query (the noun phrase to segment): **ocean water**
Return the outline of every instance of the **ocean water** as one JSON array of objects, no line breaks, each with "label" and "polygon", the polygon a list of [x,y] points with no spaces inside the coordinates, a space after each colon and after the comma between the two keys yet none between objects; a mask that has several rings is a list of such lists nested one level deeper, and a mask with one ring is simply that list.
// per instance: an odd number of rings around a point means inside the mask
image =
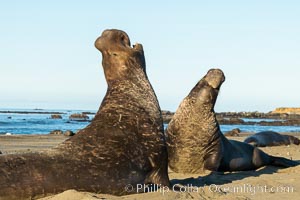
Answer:
[{"label": "ocean water", "polygon": [[[62,112],[62,119],[50,119],[51,114],[27,114],[5,113],[0,113],[0,134],[12,133],[13,134],[47,134],[54,130],[61,130],[63,131],[70,130],[75,132],[87,126],[91,121],[86,121],[82,122],[74,121],[69,120],[69,116],[74,113],[89,112],[95,113],[97,111],[85,110],[27,110],[9,109],[9,111],[17,111],[38,112]],[[231,130],[235,128],[239,128],[242,132],[257,132],[264,131],[289,132],[300,132],[300,126],[269,126],[247,125],[221,125],[220,127],[222,132],[226,132]],[[249,120],[262,121],[262,120],[266,121],[266,119],[244,119],[245,121]],[[87,116],[89,116],[90,120],[95,116],[91,114]],[[7,109],[0,109],[0,111],[8,111]]]},{"label": "ocean water", "polygon": [[268,126],[250,125],[220,125],[220,128],[223,133],[230,131],[235,128],[239,128],[242,132],[255,132],[255,133],[263,131],[267,131],[284,132],[300,132],[300,126]]},{"label": "ocean water", "polygon": [[263,121],[270,122],[279,121],[283,121],[285,120],[277,119],[270,119],[256,118],[252,119],[254,118],[241,118],[243,121],[248,122],[259,122]]},{"label": "ocean water", "polygon": [[[26,114],[4,113],[0,113],[0,134],[12,133],[13,134],[47,134],[54,130],[61,130],[63,131],[70,130],[75,132],[87,126],[91,122],[87,121],[81,122],[77,121],[73,121],[69,120],[69,116],[74,113],[89,112],[94,112],[96,111],[84,110],[24,110],[26,109],[19,110],[15,109],[14,111],[40,112],[61,112],[65,114],[61,114],[62,119],[51,119],[51,114]],[[95,115],[88,115],[91,120]],[[0,109],[0,111],[8,111],[4,109]],[[9,111],[12,111],[10,108]]]},{"label": "ocean water", "polygon": [[[226,132],[231,130],[235,128],[239,128],[242,132],[257,132],[266,131],[285,132],[300,132],[300,126],[269,126],[251,125],[221,125],[220,127],[223,132]],[[241,118],[246,122],[259,122],[263,121],[270,122],[278,121],[282,121],[284,120],[278,119],[269,119],[257,118],[253,119],[247,118]]]}]

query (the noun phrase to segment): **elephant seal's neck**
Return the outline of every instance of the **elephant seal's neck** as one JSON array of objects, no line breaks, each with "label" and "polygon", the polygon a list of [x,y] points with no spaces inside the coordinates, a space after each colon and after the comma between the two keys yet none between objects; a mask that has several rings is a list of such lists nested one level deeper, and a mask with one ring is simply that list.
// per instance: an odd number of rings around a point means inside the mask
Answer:
[{"label": "elephant seal's neck", "polygon": [[[95,120],[103,118],[110,119],[109,121],[113,124],[119,123],[124,120],[130,121],[135,120],[148,119],[148,123],[159,125],[162,129],[162,121],[157,122],[157,119],[161,119],[161,113],[159,105],[155,94],[151,85],[147,79],[143,70],[139,68],[137,73],[136,71],[137,76],[135,76],[130,79],[116,80],[110,83],[106,95],[96,116],[95,115]],[[142,116],[148,116],[146,117],[140,117]]]}]

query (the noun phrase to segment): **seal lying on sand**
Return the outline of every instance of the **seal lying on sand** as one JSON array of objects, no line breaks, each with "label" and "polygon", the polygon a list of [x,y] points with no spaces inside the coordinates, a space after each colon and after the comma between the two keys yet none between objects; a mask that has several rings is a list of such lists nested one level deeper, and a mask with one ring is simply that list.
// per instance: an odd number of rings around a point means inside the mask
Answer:
[{"label": "seal lying on sand", "polygon": [[300,144],[300,140],[297,138],[293,136],[286,135],[282,135],[276,132],[270,131],[263,131],[265,132],[260,132],[250,136],[245,139],[244,142],[250,144],[254,146],[260,147],[273,146],[287,145],[294,144],[298,145]]},{"label": "seal lying on sand", "polygon": [[226,80],[222,71],[218,69],[211,69],[196,85],[182,102],[176,112],[168,126],[166,131],[169,157],[169,166],[174,172],[191,173],[201,173],[205,169],[213,171],[233,171],[250,170],[258,168],[265,165],[273,165],[287,167],[296,165],[299,163],[283,158],[270,156],[257,148],[245,143],[227,139],[221,132],[214,110],[214,106],[222,83]]},{"label": "seal lying on sand", "polygon": [[[55,149],[41,153],[34,153],[0,156],[0,199],[29,199],[56,193],[71,189],[101,193],[107,193],[121,195],[137,191],[133,189],[138,184],[148,183],[159,184],[169,186],[167,167],[167,149],[165,141],[161,111],[156,96],[148,79],[146,73],[143,49],[140,43],[131,48],[129,38],[125,32],[118,30],[105,30],[95,43],[95,47],[101,51],[103,58],[102,62],[108,87],[106,95],[95,117],[89,125],[74,136],[60,145]],[[129,189],[125,187],[129,184]]]}]

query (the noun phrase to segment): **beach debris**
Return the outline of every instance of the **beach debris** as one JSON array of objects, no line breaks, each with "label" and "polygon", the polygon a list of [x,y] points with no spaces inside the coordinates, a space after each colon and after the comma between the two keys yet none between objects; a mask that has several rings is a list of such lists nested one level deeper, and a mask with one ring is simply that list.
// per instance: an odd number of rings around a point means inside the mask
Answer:
[{"label": "beach debris", "polygon": [[51,135],[63,135],[63,131],[61,130],[54,130],[49,133]]}]

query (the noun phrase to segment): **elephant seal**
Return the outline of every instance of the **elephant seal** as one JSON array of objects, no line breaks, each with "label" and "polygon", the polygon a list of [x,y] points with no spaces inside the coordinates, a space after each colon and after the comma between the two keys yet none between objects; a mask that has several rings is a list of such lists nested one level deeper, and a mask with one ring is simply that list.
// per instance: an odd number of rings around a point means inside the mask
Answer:
[{"label": "elephant seal", "polygon": [[136,193],[135,187],[139,184],[155,184],[169,187],[168,168],[167,163],[168,159],[161,112],[156,96],[147,77],[143,48],[141,44],[137,44],[131,47],[128,35],[122,31],[113,29],[105,30],[95,43],[96,48],[102,52],[102,63],[106,80],[108,85],[107,91],[98,111],[90,124],[75,135],[54,149],[40,153],[29,153],[25,154],[0,156],[0,199],[30,199],[57,193],[70,189],[85,191],[118,195],[124,195],[130,193]]},{"label": "elephant seal", "polygon": [[169,166],[174,172],[189,173],[202,173],[205,169],[213,171],[230,171],[253,170],[265,165],[273,165],[287,167],[296,165],[299,163],[283,158],[270,156],[257,148],[245,143],[227,139],[222,133],[218,124],[214,110],[214,106],[221,86],[225,79],[223,72],[219,69],[211,69],[196,85],[185,99],[181,103],[175,114],[169,124],[166,131],[169,157]]},{"label": "elephant seal", "polygon": [[294,144],[298,145],[300,144],[300,140],[297,138],[293,136],[286,135],[282,135],[276,132],[270,131],[263,131],[250,136],[245,139],[244,142],[252,145],[258,147],[274,146],[287,145]]}]

